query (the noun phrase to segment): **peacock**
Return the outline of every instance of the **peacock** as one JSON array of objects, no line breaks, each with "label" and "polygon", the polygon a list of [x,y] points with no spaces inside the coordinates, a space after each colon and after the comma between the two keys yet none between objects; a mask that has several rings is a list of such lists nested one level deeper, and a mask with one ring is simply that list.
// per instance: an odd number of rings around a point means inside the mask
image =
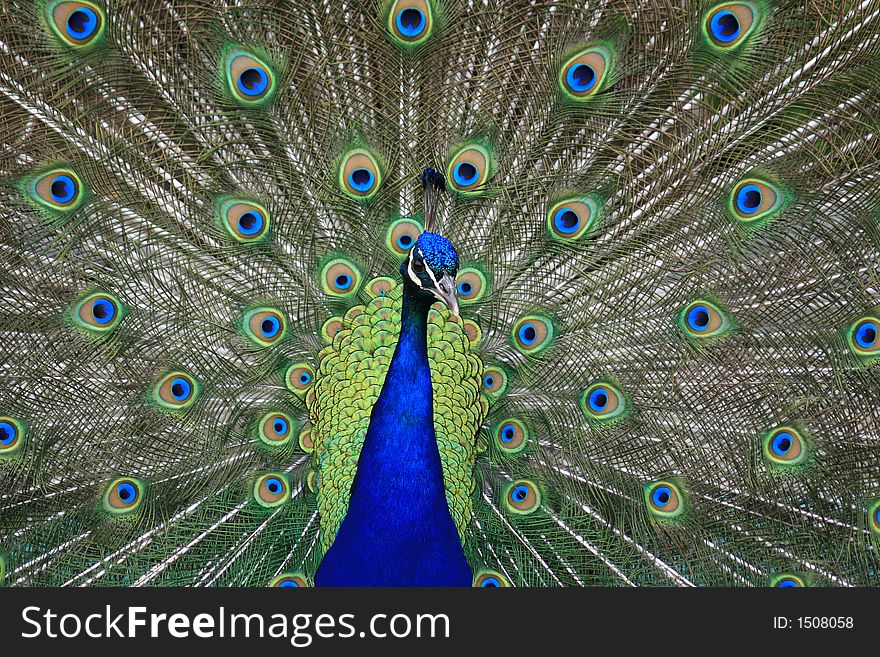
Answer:
[{"label": "peacock", "polygon": [[880,549],[880,2],[873,0],[1,0],[0,25],[0,580],[8,586],[863,586],[877,584]]}]

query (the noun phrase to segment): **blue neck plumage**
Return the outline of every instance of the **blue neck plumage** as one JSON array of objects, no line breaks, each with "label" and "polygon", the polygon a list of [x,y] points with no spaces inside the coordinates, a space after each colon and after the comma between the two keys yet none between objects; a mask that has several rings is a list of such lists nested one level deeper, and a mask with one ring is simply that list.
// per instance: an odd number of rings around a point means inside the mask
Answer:
[{"label": "blue neck plumage", "polygon": [[433,398],[427,350],[427,317],[433,298],[423,298],[409,283],[404,286],[400,337],[382,389],[372,411],[370,423],[359,460],[347,514],[316,575],[316,585],[359,586],[470,586],[472,576],[446,502],[442,468],[433,423]]}]

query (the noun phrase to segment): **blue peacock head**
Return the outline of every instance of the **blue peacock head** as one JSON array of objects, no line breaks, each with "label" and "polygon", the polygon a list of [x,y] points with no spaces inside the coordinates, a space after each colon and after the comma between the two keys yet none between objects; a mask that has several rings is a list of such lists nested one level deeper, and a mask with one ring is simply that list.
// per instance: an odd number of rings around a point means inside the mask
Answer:
[{"label": "blue peacock head", "polygon": [[445,303],[454,315],[458,315],[459,309],[458,299],[456,295],[456,277],[459,265],[458,254],[450,241],[437,233],[423,232],[419,237],[401,267],[404,284],[416,293],[417,297],[424,299],[435,298]]},{"label": "blue peacock head", "polygon": [[406,287],[415,293],[417,297],[425,300],[435,298],[446,304],[454,315],[458,315],[459,307],[456,292],[456,277],[459,266],[459,257],[454,247],[450,241],[437,233],[432,232],[437,196],[445,190],[445,178],[437,171],[428,167],[422,175],[425,210],[425,232],[421,233],[401,266],[400,270]]}]

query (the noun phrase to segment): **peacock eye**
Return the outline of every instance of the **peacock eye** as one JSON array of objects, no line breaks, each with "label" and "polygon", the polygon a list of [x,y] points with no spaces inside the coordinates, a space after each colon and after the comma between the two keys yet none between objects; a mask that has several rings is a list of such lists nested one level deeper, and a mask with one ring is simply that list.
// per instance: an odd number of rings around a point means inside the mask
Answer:
[{"label": "peacock eye", "polygon": [[682,490],[674,483],[667,481],[658,481],[647,484],[644,488],[645,498],[649,511],[658,518],[665,519],[672,519],[681,515],[685,508]]},{"label": "peacock eye", "polygon": [[782,574],[777,576],[773,579],[772,586],[778,588],[798,588],[805,587],[805,582],[802,578],[792,574]]},{"label": "peacock eye", "polygon": [[329,262],[322,268],[321,280],[322,286],[325,292],[332,296],[343,297],[350,296],[357,292],[360,286],[361,278],[360,273],[353,263],[343,259],[337,259]]},{"label": "peacock eye", "polygon": [[120,302],[109,294],[95,293],[89,295],[75,305],[72,314],[75,326],[93,334],[101,334],[110,332],[122,320],[123,308]]},{"label": "peacock eye", "polygon": [[574,101],[583,101],[596,93],[602,88],[611,59],[611,52],[604,47],[593,46],[579,52],[565,62],[560,71],[558,81],[561,89],[567,97]]},{"label": "peacock eye", "polygon": [[779,211],[785,200],[785,196],[778,187],[766,181],[755,179],[747,179],[737,184],[731,194],[730,205],[736,218],[745,223],[753,224],[760,219],[765,220],[770,218]]},{"label": "peacock eye", "polygon": [[275,87],[274,77],[270,68],[253,54],[236,51],[228,55],[226,66],[228,83],[233,95],[237,100],[251,104],[261,102],[269,98],[274,91]]},{"label": "peacock eye", "polygon": [[296,363],[288,367],[285,376],[285,380],[286,386],[290,391],[299,396],[305,395],[313,383],[314,377],[314,372],[310,365],[302,363]]},{"label": "peacock eye", "polygon": [[136,509],[139,505],[142,497],[144,487],[143,483],[132,478],[121,478],[114,481],[106,488],[103,499],[103,505],[105,510],[115,515],[130,513]]},{"label": "peacock eye", "polygon": [[389,14],[388,25],[391,34],[397,42],[404,46],[414,46],[424,41],[430,34],[432,27],[432,15],[431,6],[428,0],[396,0],[392,6]]},{"label": "peacock eye", "polygon": [[539,508],[541,501],[540,493],[536,485],[532,482],[528,480],[520,480],[515,482],[509,487],[505,496],[505,504],[507,509],[511,512],[517,514],[530,514]]},{"label": "peacock eye", "polygon": [[590,197],[569,199],[558,202],[552,206],[547,215],[547,226],[550,237],[556,240],[565,241],[573,241],[588,233],[595,223],[599,208],[598,202]]},{"label": "peacock eye", "polygon": [[285,588],[295,588],[310,587],[309,582],[303,573],[284,573],[273,578],[269,585],[270,587]]},{"label": "peacock eye", "polygon": [[685,307],[679,315],[679,322],[688,336],[699,340],[723,336],[731,330],[732,325],[727,313],[718,305],[707,300],[698,300]]},{"label": "peacock eye", "polygon": [[447,169],[447,178],[450,182],[453,190],[466,194],[476,193],[480,191],[492,173],[492,161],[490,152],[482,145],[474,143],[460,148],[450,159]]},{"label": "peacock eye", "polygon": [[257,503],[265,507],[273,507],[278,506],[284,503],[288,500],[290,495],[288,479],[286,475],[279,473],[275,473],[262,476],[256,482],[254,486],[254,498]]},{"label": "peacock eye", "polygon": [[168,410],[179,410],[190,406],[195,400],[199,392],[198,386],[194,378],[183,372],[177,371],[164,376],[155,386],[153,392],[153,399],[159,406]]},{"label": "peacock eye", "polygon": [[245,313],[243,327],[245,335],[258,346],[269,346],[279,341],[286,334],[286,321],[284,316],[279,310],[271,308],[259,308]]},{"label": "peacock eye", "polygon": [[26,431],[25,425],[10,417],[0,417],[0,456],[7,457],[12,455],[21,449],[24,439]]},{"label": "peacock eye", "polygon": [[605,422],[620,417],[627,409],[626,398],[617,387],[605,382],[594,383],[594,384],[587,388],[580,398],[580,405],[588,418]]},{"label": "peacock eye", "polygon": [[487,367],[484,372],[482,382],[484,392],[492,399],[499,397],[506,391],[508,383],[507,373],[499,367]]},{"label": "peacock eye", "polygon": [[505,453],[517,453],[522,451],[526,446],[529,436],[528,428],[521,421],[514,419],[509,419],[500,423],[496,429],[495,433],[496,443]]},{"label": "peacock eye", "polygon": [[860,317],[850,328],[847,336],[850,346],[857,356],[872,358],[880,355],[880,319],[872,315]]},{"label": "peacock eye", "polygon": [[341,190],[352,199],[360,201],[367,200],[376,194],[382,181],[382,173],[376,157],[369,151],[363,148],[357,148],[346,153],[342,158],[339,171],[339,182]]},{"label": "peacock eye", "polygon": [[68,169],[56,169],[43,174],[34,180],[29,187],[31,197],[42,206],[49,209],[67,213],[79,206],[84,197],[82,184],[78,176],[72,171]]},{"label": "peacock eye", "polygon": [[473,266],[460,270],[457,277],[456,288],[457,295],[462,304],[466,304],[476,302],[482,299],[488,288],[488,284],[486,276],[483,272]]},{"label": "peacock eye", "polygon": [[764,454],[770,465],[780,468],[786,468],[803,464],[808,459],[810,452],[810,446],[804,432],[790,426],[783,426],[775,429],[766,435],[763,442],[763,448]]},{"label": "peacock eye", "polygon": [[710,43],[719,48],[730,49],[741,43],[756,28],[760,12],[756,4],[749,2],[736,2],[734,3],[725,3],[715,7],[706,15],[705,24],[705,31]]},{"label": "peacock eye", "polygon": [[292,424],[291,420],[287,415],[276,412],[263,416],[259,422],[260,436],[261,440],[268,445],[277,446],[285,444],[289,442],[292,436],[291,428]]},{"label": "peacock eye", "polygon": [[482,588],[509,587],[510,585],[506,578],[502,574],[492,570],[480,570],[474,577],[473,587]]},{"label": "peacock eye", "polygon": [[59,37],[68,45],[77,48],[96,43],[103,30],[104,18],[102,10],[91,2],[77,1],[64,1],[53,3],[48,3],[51,26]]},{"label": "peacock eye", "polygon": [[537,354],[550,346],[554,337],[554,329],[552,321],[548,318],[540,316],[527,316],[518,321],[513,327],[512,333],[513,343],[518,350],[525,354]]},{"label": "peacock eye", "polygon": [[249,201],[233,199],[222,202],[219,209],[220,222],[230,236],[240,243],[257,242],[267,235],[270,221],[268,211],[261,206]]}]

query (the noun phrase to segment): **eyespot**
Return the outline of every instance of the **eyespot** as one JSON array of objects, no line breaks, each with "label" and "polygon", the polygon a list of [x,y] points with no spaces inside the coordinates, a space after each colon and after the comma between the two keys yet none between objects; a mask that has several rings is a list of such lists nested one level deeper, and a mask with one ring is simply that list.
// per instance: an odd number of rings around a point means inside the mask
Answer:
[{"label": "eyespot", "polygon": [[310,389],[314,382],[314,371],[311,366],[301,363],[297,363],[288,367],[285,376],[286,385],[289,390],[299,396],[303,396]]},{"label": "eyespot", "polygon": [[858,355],[863,356],[880,356],[880,339],[877,338],[880,333],[880,319],[871,315],[860,318],[852,325],[849,332],[848,339],[850,348]]},{"label": "eyespot", "polygon": [[386,240],[386,244],[390,251],[400,256],[404,256],[408,255],[422,231],[422,226],[411,219],[400,219],[391,224],[388,230]]},{"label": "eyespot", "polygon": [[25,441],[27,429],[25,424],[12,418],[5,416],[0,416],[0,458],[9,457],[13,455],[21,449]]},{"label": "eyespot", "polygon": [[809,456],[810,451],[808,443],[803,432],[791,426],[782,426],[771,431],[764,437],[763,446],[763,451],[766,458],[771,465],[787,467],[796,466],[804,463]]},{"label": "eyespot", "polygon": [[298,441],[300,448],[307,453],[312,453],[315,447],[312,433],[311,426],[307,421],[300,430]]},{"label": "eyespot", "polygon": [[551,238],[566,241],[573,241],[588,233],[593,225],[598,214],[598,205],[596,201],[590,198],[570,199],[559,202],[552,206],[547,216],[547,224],[548,232]]},{"label": "eyespot", "polygon": [[531,315],[523,318],[514,325],[512,335],[514,345],[521,353],[533,355],[537,354],[549,347],[554,338],[554,328],[551,319],[536,315]]},{"label": "eyespot", "polygon": [[259,422],[259,435],[261,440],[266,444],[275,447],[288,444],[291,440],[293,435],[293,423],[290,417],[285,414],[278,412],[273,412],[263,416]]},{"label": "eyespot", "polygon": [[495,430],[495,436],[496,444],[506,453],[512,454],[521,452],[526,446],[529,436],[529,432],[525,424],[518,420],[514,419],[507,419],[498,424]]},{"label": "eyespot", "polygon": [[334,316],[325,321],[321,328],[321,335],[324,342],[328,344],[332,343],[336,334],[344,328],[344,325],[342,317]]},{"label": "eyespot", "polygon": [[752,3],[724,3],[713,8],[706,15],[704,23],[704,30],[710,44],[723,49],[730,49],[742,43],[756,28],[760,14],[758,6]]},{"label": "eyespot", "polygon": [[684,498],[681,489],[674,483],[667,481],[657,481],[645,485],[644,492],[648,510],[656,517],[663,519],[673,519],[678,517],[685,511]]},{"label": "eyespot", "polygon": [[219,213],[222,226],[233,239],[242,243],[250,243],[257,242],[268,236],[268,231],[270,223],[270,216],[267,210],[262,206],[252,202],[238,199],[231,199],[222,202]]},{"label": "eyespot", "polygon": [[721,336],[729,332],[731,324],[726,312],[717,305],[707,300],[697,300],[688,305],[680,314],[679,323],[687,334],[694,338],[701,339]]},{"label": "eyespot", "polygon": [[359,271],[353,264],[346,260],[342,259],[335,259],[327,263],[323,268],[321,274],[321,281],[323,289],[326,293],[332,296],[345,297],[355,294],[360,287],[361,275]]},{"label": "eyespot", "polygon": [[367,149],[359,148],[350,151],[343,156],[339,171],[339,184],[342,191],[348,196],[356,200],[367,200],[376,194],[382,181],[382,175],[380,167],[375,157]]},{"label": "eyespot", "polygon": [[164,376],[154,388],[153,399],[161,407],[171,410],[180,410],[192,405],[198,396],[199,387],[196,381],[189,375],[180,371],[176,371]]},{"label": "eyespot", "polygon": [[566,61],[560,70],[558,83],[563,93],[571,100],[582,101],[589,98],[603,88],[612,57],[612,53],[610,49],[600,46],[592,46],[577,53]]},{"label": "eyespot", "polygon": [[255,501],[259,504],[264,507],[270,508],[279,506],[287,501],[290,497],[289,484],[287,475],[280,473],[272,473],[261,476],[255,483],[253,492]]},{"label": "eyespot", "polygon": [[463,330],[469,341],[472,349],[476,348],[480,342],[482,337],[482,331],[478,324],[474,321],[469,319],[463,319],[462,324]]},{"label": "eyespot", "polygon": [[126,477],[117,479],[110,483],[104,492],[103,501],[103,508],[108,512],[112,514],[128,514],[136,510],[139,506],[143,497],[144,487],[144,483],[135,479]]},{"label": "eyespot", "polygon": [[491,174],[491,156],[489,151],[480,144],[470,144],[459,149],[450,159],[447,169],[447,178],[453,190],[461,193],[468,194],[479,192]]},{"label": "eyespot", "polygon": [[389,277],[377,277],[370,280],[366,285],[366,289],[372,297],[382,297],[386,296],[396,287],[397,283],[395,280]]},{"label": "eyespot", "polygon": [[460,270],[456,280],[456,291],[459,301],[463,304],[473,303],[481,300],[488,286],[485,274],[476,268],[471,267]]},{"label": "eyespot", "polygon": [[103,33],[105,18],[101,9],[90,2],[61,1],[50,3],[47,7],[50,26],[66,45],[79,48],[95,44]]},{"label": "eyespot", "polygon": [[751,223],[761,219],[767,219],[778,211],[783,204],[784,196],[779,189],[770,183],[756,179],[746,179],[736,185],[731,195],[730,206],[735,217],[741,221]]},{"label": "eyespot", "polygon": [[518,514],[528,514],[534,512],[539,506],[541,502],[540,494],[535,484],[528,480],[519,480],[510,485],[505,494],[505,506],[510,512]]},{"label": "eyespot", "polygon": [[869,505],[868,512],[868,525],[870,530],[875,534],[880,535],[880,499],[878,499]]},{"label": "eyespot", "polygon": [[234,98],[248,104],[259,104],[269,99],[275,90],[275,78],[270,68],[253,54],[240,51],[234,51],[227,56],[226,61],[227,82]]},{"label": "eyespot", "polygon": [[296,572],[294,573],[283,573],[272,579],[269,585],[270,587],[287,588],[301,588],[310,586],[306,577],[303,573]]},{"label": "eyespot", "polygon": [[608,421],[620,417],[627,409],[626,399],[622,392],[615,386],[606,382],[597,382],[586,389],[580,398],[580,406],[588,418],[603,421]]},{"label": "eyespot", "polygon": [[488,367],[483,371],[482,382],[482,388],[486,395],[493,399],[500,397],[506,391],[508,383],[508,377],[505,371],[499,367]]},{"label": "eyespot", "polygon": [[258,308],[245,313],[242,325],[244,333],[251,341],[260,346],[270,346],[283,338],[286,333],[286,320],[281,311],[271,308]]},{"label": "eyespot", "polygon": [[507,579],[499,572],[492,570],[480,570],[475,575],[473,583],[473,587],[477,587],[480,588],[485,587],[489,588],[494,587],[509,587],[510,585]]},{"label": "eyespot", "polygon": [[804,579],[796,575],[789,573],[781,573],[773,578],[771,581],[771,586],[778,588],[800,588],[806,586]]},{"label": "eyespot", "polygon": [[430,3],[426,0],[398,0],[392,5],[388,18],[388,27],[393,39],[401,45],[413,46],[423,43],[430,35],[433,25],[433,17]]},{"label": "eyespot", "polygon": [[57,169],[41,175],[30,184],[30,193],[33,199],[46,208],[67,213],[72,211],[80,205],[84,197],[82,182],[74,172],[68,169]]},{"label": "eyespot", "polygon": [[120,322],[124,314],[123,306],[114,296],[104,293],[91,293],[73,306],[72,315],[75,326],[88,332],[99,334],[107,333],[113,330]]}]

